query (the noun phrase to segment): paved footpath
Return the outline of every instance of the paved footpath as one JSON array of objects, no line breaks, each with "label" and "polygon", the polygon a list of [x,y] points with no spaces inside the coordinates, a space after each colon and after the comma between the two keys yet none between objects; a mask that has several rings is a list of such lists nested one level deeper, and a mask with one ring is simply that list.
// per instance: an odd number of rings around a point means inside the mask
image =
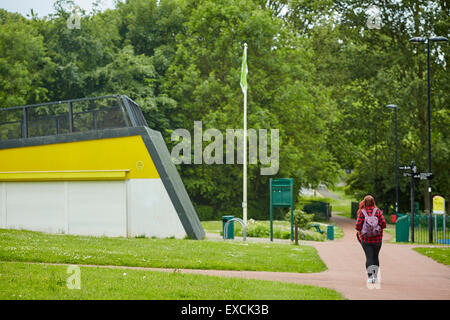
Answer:
[{"label": "paved footpath", "polygon": [[365,257],[361,246],[356,239],[354,227],[356,222],[351,219],[335,215],[332,220],[344,230],[344,237],[338,240],[314,243],[313,245],[328,268],[326,272],[308,274],[302,273],[290,273],[242,271],[204,270],[180,270],[181,272],[221,276],[235,277],[288,282],[332,288],[340,292],[348,299],[399,299],[404,300],[415,299],[450,300],[450,268],[412,250],[419,245],[395,244],[387,243],[391,236],[385,233],[384,240],[380,254],[380,275],[381,281],[379,290],[375,288],[369,289],[366,283],[367,277],[365,267]]}]

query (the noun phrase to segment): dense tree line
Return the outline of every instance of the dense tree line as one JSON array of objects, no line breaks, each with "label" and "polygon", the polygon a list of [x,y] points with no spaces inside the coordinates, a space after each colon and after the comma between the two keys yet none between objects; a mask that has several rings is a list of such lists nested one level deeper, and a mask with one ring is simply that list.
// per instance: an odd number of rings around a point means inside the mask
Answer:
[{"label": "dense tree line", "polygon": [[[139,103],[151,128],[161,131],[170,149],[176,144],[169,139],[174,129],[183,128],[193,131],[194,121],[202,121],[204,130],[214,128],[221,130],[242,128],[242,94],[239,84],[243,44],[248,43],[249,88],[248,95],[248,127],[258,129],[280,129],[280,169],[276,177],[294,177],[296,193],[301,186],[334,185],[346,169],[352,172],[347,176],[348,191],[358,196],[373,193],[379,203],[393,204],[395,193],[393,112],[383,106],[391,102],[399,106],[400,164],[407,164],[414,159],[422,172],[427,170],[426,47],[409,43],[411,36],[448,35],[450,22],[447,1],[373,1],[351,0],[342,1],[320,0],[263,1],[225,0],[131,0],[120,2],[114,10],[82,12],[81,29],[68,29],[66,20],[73,14],[70,10],[71,1],[58,0],[55,4],[56,13],[42,19],[32,15],[25,17],[0,9],[0,107],[110,94],[126,94]],[[224,214],[241,215],[242,183],[242,165],[184,165],[178,166],[186,187],[202,218],[216,218]],[[449,198],[449,101],[448,44],[434,44],[432,52],[432,129],[434,192]],[[268,218],[268,176],[261,176],[259,165],[249,165],[249,218]],[[380,9],[381,29],[367,29],[367,10],[373,4]],[[406,210],[408,203],[408,180],[401,179],[401,209]],[[418,182],[419,200],[425,201],[425,182]]]}]

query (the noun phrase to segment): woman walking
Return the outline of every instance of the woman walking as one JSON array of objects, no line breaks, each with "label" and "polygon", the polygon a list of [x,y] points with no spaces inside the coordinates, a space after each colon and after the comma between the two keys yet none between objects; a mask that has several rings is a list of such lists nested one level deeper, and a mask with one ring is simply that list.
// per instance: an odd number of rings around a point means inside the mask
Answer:
[{"label": "woman walking", "polygon": [[377,274],[379,266],[379,253],[382,245],[383,229],[386,228],[386,222],[380,209],[376,206],[373,196],[367,195],[360,203],[357,217],[356,226],[358,240],[360,241],[366,257],[366,268],[368,275],[368,283],[373,283],[377,282]]}]

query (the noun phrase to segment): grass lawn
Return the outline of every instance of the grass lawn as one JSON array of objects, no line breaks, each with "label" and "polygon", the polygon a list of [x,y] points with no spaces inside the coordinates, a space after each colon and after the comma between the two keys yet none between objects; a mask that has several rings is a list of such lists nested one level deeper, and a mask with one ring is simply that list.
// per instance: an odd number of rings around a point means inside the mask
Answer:
[{"label": "grass lawn", "polygon": [[21,299],[118,299],[183,300],[187,299],[192,300],[200,299],[211,300],[268,300],[320,300],[324,299],[328,300],[343,299],[342,294],[330,289],[288,283],[197,275],[187,274],[176,272],[164,272],[91,267],[80,267],[81,286],[79,290],[67,288],[66,281],[70,275],[66,273],[67,266],[40,265],[14,262],[0,262],[0,300]]},{"label": "grass lawn", "polygon": [[291,272],[307,273],[320,272],[326,270],[326,266],[320,258],[315,248],[308,246],[299,246],[280,244],[231,242],[167,239],[91,237],[87,236],[58,235],[29,231],[0,229],[0,261],[39,262],[75,264],[88,264],[169,268],[240,270]]},{"label": "grass lawn", "polygon": [[437,248],[417,247],[419,248],[414,248],[414,250],[420,253],[429,257],[438,262],[446,265],[450,265],[450,247]]}]

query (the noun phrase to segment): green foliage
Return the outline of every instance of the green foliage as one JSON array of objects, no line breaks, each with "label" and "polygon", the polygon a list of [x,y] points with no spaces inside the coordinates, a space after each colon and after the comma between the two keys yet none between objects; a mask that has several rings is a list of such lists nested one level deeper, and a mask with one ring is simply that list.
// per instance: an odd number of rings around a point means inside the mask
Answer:
[{"label": "green foliage", "polygon": [[299,229],[298,232],[298,238],[299,240],[312,241],[324,241],[324,236],[321,234],[315,231],[311,230],[305,230]]},{"label": "green foliage", "polygon": [[[251,218],[248,222],[246,231],[248,237],[269,238],[270,236],[270,221],[256,221]],[[289,225],[281,224],[280,221],[274,221],[273,236],[276,239],[290,239],[290,229]],[[235,234],[238,236],[242,236],[242,227],[239,225],[237,225]]]},{"label": "green foliage", "polygon": [[[395,197],[395,164],[394,113],[383,106],[391,103],[398,104],[399,164],[408,164],[414,159],[422,173],[428,170],[427,140],[427,91],[426,46],[408,42],[414,36],[448,35],[450,20],[447,7],[443,1],[405,1],[394,4],[383,1],[349,0],[337,1],[313,1],[307,5],[303,0],[292,1],[292,7],[299,9],[289,11],[288,19],[301,35],[309,37],[314,51],[313,57],[315,66],[320,71],[316,75],[317,80],[332,91],[331,97],[339,107],[339,113],[330,123],[327,141],[328,149],[336,158],[342,168],[352,171],[347,180],[350,191],[360,198],[367,194],[374,195],[378,205],[393,204]],[[431,52],[432,88],[432,127],[433,173],[437,176],[433,181],[433,194],[449,194],[449,180],[447,176],[449,161],[448,147],[444,147],[449,137],[448,119],[449,91],[448,54],[449,46],[445,43],[433,43]],[[368,29],[366,25],[368,17],[365,10],[374,4],[380,8],[382,25],[380,29]],[[400,212],[408,207],[409,180],[400,178]],[[426,182],[416,182],[416,199],[426,201]],[[337,17],[338,21],[327,19],[328,14]]]},{"label": "green foliage", "polygon": [[213,220],[216,218],[214,212],[214,208],[210,206],[204,205],[197,205],[195,206],[197,214],[201,222],[202,221],[208,221]]},{"label": "green foliage", "polygon": [[249,226],[247,231],[247,235],[250,237],[262,237],[266,238],[270,236],[270,228],[267,228],[267,226],[262,224],[255,223],[255,224]]},{"label": "green foliage", "polygon": [[[248,223],[247,229],[246,230],[248,237],[270,238],[270,221],[256,221],[252,219]],[[274,239],[290,239],[291,235],[290,224],[290,217],[289,222],[283,221],[274,221],[273,231],[273,235]],[[322,241],[324,240],[323,236],[318,233],[314,228],[310,228],[309,224],[304,226],[305,230],[299,230],[299,239],[309,241]],[[235,224],[235,236],[242,236],[242,228],[239,224]]]},{"label": "green foliage", "polygon": [[[300,229],[304,229],[313,221],[314,215],[315,214],[309,214],[299,209],[295,209],[293,213],[294,217],[294,225],[297,225]],[[289,221],[290,221],[290,213],[287,213],[285,219]]]},{"label": "green foliage", "polygon": [[0,11],[0,107],[10,107],[35,102],[46,101],[48,89],[44,85],[44,80],[54,66],[47,54],[43,38],[36,29],[31,21],[29,21],[17,14],[9,13],[1,8]]},{"label": "green foliage", "polygon": [[[185,127],[191,129],[195,120],[202,120],[204,129],[216,128],[224,132],[228,128],[241,128],[242,93],[238,84],[241,64],[242,46],[244,42],[249,43],[248,58],[249,70],[248,123],[249,128],[279,129],[281,138],[280,169],[278,176],[294,177],[295,192],[305,183],[317,184],[321,182],[332,183],[338,171],[333,158],[324,147],[327,117],[334,112],[327,91],[313,83],[312,72],[315,68],[310,62],[311,53],[301,39],[297,38],[284,28],[282,19],[273,17],[270,12],[248,1],[200,1],[198,6],[193,6],[184,32],[178,35],[178,45],[174,63],[168,69],[168,92],[178,103],[181,108],[189,106],[189,113],[185,113]],[[242,170],[241,165],[210,166],[206,165],[183,165],[180,169],[187,189],[196,203],[211,205],[221,212],[240,216],[241,192],[230,192],[230,190],[241,190]],[[248,179],[253,182],[249,185],[248,195],[249,203],[248,208],[250,218],[265,219],[269,210],[268,187],[268,177],[260,175],[260,165],[249,165]]]}]

